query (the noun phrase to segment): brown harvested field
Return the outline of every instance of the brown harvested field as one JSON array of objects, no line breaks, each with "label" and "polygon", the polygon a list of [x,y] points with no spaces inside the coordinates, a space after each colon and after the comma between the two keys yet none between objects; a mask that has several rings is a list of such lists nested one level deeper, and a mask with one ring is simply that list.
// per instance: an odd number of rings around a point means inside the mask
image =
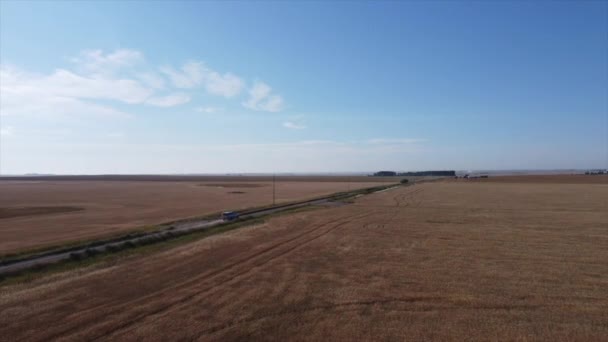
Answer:
[{"label": "brown harvested field", "polygon": [[12,218],[15,217],[26,216],[45,215],[83,210],[83,208],[77,207],[53,206],[51,207],[18,207],[0,208],[0,219]]},{"label": "brown harvested field", "polygon": [[202,183],[198,185],[201,186],[216,187],[223,188],[252,188],[270,186],[272,185],[268,183],[263,183],[257,182],[255,183]]},{"label": "brown harvested field", "polygon": [[587,184],[466,182],[436,182],[401,188],[359,198],[355,204],[276,217],[263,224],[236,230],[145,257],[132,257],[117,264],[58,274],[26,284],[0,287],[0,339],[45,341],[50,339],[85,340],[100,338],[111,340],[348,340],[490,340],[605,341],[608,334],[608,184]]},{"label": "brown harvested field", "polygon": [[[164,181],[165,178],[126,176],[107,177],[106,181],[93,177],[75,177],[36,177],[37,181],[17,179],[0,181],[0,255],[30,249],[111,235],[141,227],[194,216],[199,216],[225,210],[234,210],[272,204],[272,182],[270,177],[170,177],[171,181]],[[394,179],[365,177],[310,177],[308,181],[303,177],[279,177],[276,186],[276,202],[286,202],[320,196],[350,189],[376,186],[399,181]],[[79,210],[66,210],[66,208],[78,208]]]},{"label": "brown harvested field", "polygon": [[510,183],[545,183],[568,184],[608,184],[608,174],[604,175],[584,175],[581,174],[577,175],[547,175],[515,176],[498,176],[486,178],[478,178],[466,180],[467,179],[459,179],[459,181],[489,182]]}]

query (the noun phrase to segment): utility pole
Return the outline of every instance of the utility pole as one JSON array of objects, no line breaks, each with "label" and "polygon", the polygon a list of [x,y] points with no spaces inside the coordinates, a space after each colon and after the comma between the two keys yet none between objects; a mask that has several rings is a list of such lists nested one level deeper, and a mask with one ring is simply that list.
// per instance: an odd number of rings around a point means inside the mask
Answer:
[{"label": "utility pole", "polygon": [[275,204],[276,191],[275,186],[276,180],[276,176],[273,172],[273,207]]}]

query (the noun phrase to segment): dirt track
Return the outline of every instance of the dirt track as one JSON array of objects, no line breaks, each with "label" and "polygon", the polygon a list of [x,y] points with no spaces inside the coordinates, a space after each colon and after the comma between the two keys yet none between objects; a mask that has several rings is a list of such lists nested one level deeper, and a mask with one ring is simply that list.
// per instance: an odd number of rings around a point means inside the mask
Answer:
[{"label": "dirt track", "polygon": [[83,339],[208,340],[263,339],[355,340],[359,339],[476,340],[602,340],[608,333],[608,216],[606,185],[457,183],[446,182],[420,185],[363,197],[353,205],[300,213],[273,219],[269,223],[224,234],[144,258],[134,258],[115,266],[59,275],[29,284],[0,289],[0,339],[13,340]]},{"label": "dirt track", "polygon": [[[198,181],[194,182],[182,181],[167,182],[157,181],[136,181],[125,179],[117,181],[80,180],[42,181],[0,181],[0,255],[16,251],[111,235],[143,226],[156,224],[187,217],[203,215],[224,210],[234,210],[272,204],[272,182],[256,181],[254,177],[210,177],[206,182]],[[372,177],[353,178],[353,182],[346,182],[344,177],[311,178],[309,182],[301,177],[294,181],[278,181],[276,188],[277,203],[304,199],[357,188],[376,186],[382,184],[383,178],[371,183]],[[64,210],[69,206],[79,210]],[[2,212],[6,212],[6,218],[1,217]]]}]

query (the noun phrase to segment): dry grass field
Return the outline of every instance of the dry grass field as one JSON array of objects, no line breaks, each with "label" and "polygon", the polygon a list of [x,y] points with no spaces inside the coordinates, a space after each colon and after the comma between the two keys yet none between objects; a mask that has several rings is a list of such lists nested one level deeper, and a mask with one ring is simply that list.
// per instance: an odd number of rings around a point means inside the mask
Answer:
[{"label": "dry grass field", "polygon": [[[16,251],[105,236],[147,225],[152,225],[192,216],[199,216],[225,210],[232,210],[272,204],[272,182],[266,177],[171,177],[169,182],[165,177],[117,177],[108,179],[89,177],[60,177],[58,181],[50,177],[39,177],[37,181],[15,180],[0,180],[0,255]],[[357,177],[280,177],[276,185],[277,202],[294,201],[351,189],[375,186],[390,181],[385,178]]]},{"label": "dry grass field", "polygon": [[479,178],[467,180],[461,179],[461,181],[487,182],[498,183],[531,183],[540,184],[538,183],[549,184],[554,183],[561,184],[608,184],[608,174],[604,175],[589,175],[577,174],[575,175],[536,175],[524,176],[526,175],[518,176],[506,176],[483,178]]},{"label": "dry grass field", "polygon": [[112,340],[306,340],[448,340],[605,341],[608,334],[608,184],[570,184],[567,176],[551,182],[523,183],[444,181],[396,189],[359,198],[354,204],[278,216],[264,223],[218,235],[152,255],[131,257],[120,263],[58,274],[29,283],[0,287],[0,339],[45,341],[53,339],[86,340],[101,338]]}]

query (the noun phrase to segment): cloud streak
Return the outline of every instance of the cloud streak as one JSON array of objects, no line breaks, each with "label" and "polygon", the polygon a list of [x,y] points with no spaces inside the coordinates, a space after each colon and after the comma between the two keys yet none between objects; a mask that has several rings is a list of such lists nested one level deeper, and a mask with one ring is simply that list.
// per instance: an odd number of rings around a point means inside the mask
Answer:
[{"label": "cloud streak", "polygon": [[282,110],[284,106],[283,100],[281,96],[272,93],[272,88],[265,83],[257,80],[249,90],[249,99],[243,103],[243,107],[257,111],[278,112]]},{"label": "cloud streak", "polygon": [[203,78],[203,74],[202,67],[201,63],[195,62],[189,62],[184,64],[180,70],[177,70],[169,66],[160,67],[160,71],[166,75],[170,80],[175,87],[185,89],[193,88],[201,84]]},{"label": "cloud streak", "polygon": [[104,54],[103,50],[86,50],[81,52],[79,56],[71,59],[72,62],[82,69],[94,73],[107,73],[115,71],[121,68],[131,66],[140,63],[145,59],[142,53],[138,51],[129,49],[118,49],[111,53]]},{"label": "cloud streak", "polygon": [[209,94],[230,98],[239,94],[242,90],[244,86],[244,81],[237,76],[231,73],[226,73],[222,74],[207,67],[202,62],[188,62],[182,66],[180,71],[168,66],[162,67],[159,70],[166,75],[171,81],[174,86],[178,88],[187,89],[203,86]]},{"label": "cloud streak", "polygon": [[190,102],[190,96],[182,93],[172,94],[167,96],[155,97],[147,99],[146,103],[154,106],[165,107],[171,107],[185,103]]},{"label": "cloud streak", "polygon": [[15,115],[27,115],[53,117],[61,116],[84,115],[123,117],[130,115],[107,105],[102,105],[90,101],[93,100],[112,100],[129,104],[144,102],[150,93],[136,83],[128,80],[117,80],[100,77],[84,77],[66,70],[57,70],[49,75],[41,75],[29,73],[12,67],[0,66],[0,114],[4,116]]},{"label": "cloud streak", "polygon": [[[192,100],[192,91],[200,87],[209,95],[222,97],[229,99],[241,94],[246,87],[246,83],[241,77],[229,72],[221,73],[206,66],[203,62],[191,61],[184,64],[178,69],[168,66],[157,68],[150,68],[142,52],[129,49],[120,49],[106,53],[102,50],[85,50],[71,60],[73,69],[59,68],[47,74],[32,73],[17,67],[6,65],[0,65],[0,77],[1,115],[18,115],[51,116],[93,115],[114,117],[131,115],[115,108],[115,104],[144,105],[166,108],[186,104]],[[265,83],[255,82],[249,92],[250,98],[244,105],[251,110],[277,112],[283,108],[283,100],[280,96],[273,94],[271,88]]]},{"label": "cloud streak", "polygon": [[290,129],[294,129],[299,130],[307,128],[307,126],[293,122],[289,121],[283,123],[283,127]]}]

